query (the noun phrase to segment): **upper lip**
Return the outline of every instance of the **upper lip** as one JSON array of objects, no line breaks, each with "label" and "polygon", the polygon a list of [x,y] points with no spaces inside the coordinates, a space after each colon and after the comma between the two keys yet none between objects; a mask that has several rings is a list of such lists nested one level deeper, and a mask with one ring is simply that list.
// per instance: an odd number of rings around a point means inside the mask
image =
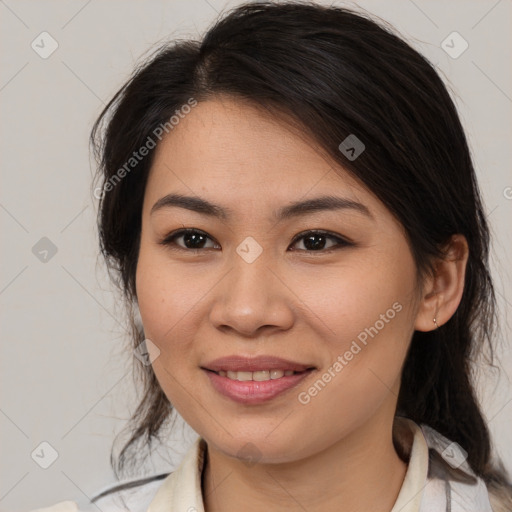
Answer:
[{"label": "upper lip", "polygon": [[313,365],[304,364],[269,355],[262,355],[255,357],[249,357],[234,355],[216,359],[201,366],[214,372],[225,371],[252,371],[277,369],[282,370],[291,370],[299,372],[313,368]]}]

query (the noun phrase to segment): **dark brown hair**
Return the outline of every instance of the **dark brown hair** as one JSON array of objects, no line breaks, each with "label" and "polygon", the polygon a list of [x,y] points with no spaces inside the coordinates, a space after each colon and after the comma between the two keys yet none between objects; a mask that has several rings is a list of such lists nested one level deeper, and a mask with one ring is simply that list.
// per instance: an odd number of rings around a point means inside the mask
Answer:
[{"label": "dark brown hair", "polygon": [[[473,470],[484,479],[505,481],[504,473],[495,470],[490,462],[490,435],[478,404],[471,379],[472,361],[493,338],[496,325],[495,296],[488,265],[489,231],[465,134],[452,99],[434,67],[386,25],[341,7],[326,7],[305,2],[250,3],[237,7],[216,22],[201,41],[174,41],[159,48],[114,96],[96,122],[90,138],[100,165],[98,176],[106,184],[155,131],[193,97],[198,102],[221,95],[247,100],[276,114],[287,115],[329,155],[376,195],[403,226],[421,277],[432,271],[432,259],[443,256],[442,247],[453,234],[464,234],[470,246],[462,300],[455,314],[437,330],[414,333],[403,370],[397,413],[427,424],[463,447]],[[98,220],[101,249],[112,275],[124,294],[128,305],[136,304],[135,276],[140,239],[142,202],[154,150],[100,198]],[[134,467],[139,443],[150,448],[173,409],[159,385],[151,366],[136,365],[144,386],[142,398],[127,428],[131,435],[113,466],[117,474],[130,462]],[[364,153],[352,161],[339,151],[339,144],[351,133],[366,144]],[[134,348],[145,338],[141,325],[132,320]]]}]

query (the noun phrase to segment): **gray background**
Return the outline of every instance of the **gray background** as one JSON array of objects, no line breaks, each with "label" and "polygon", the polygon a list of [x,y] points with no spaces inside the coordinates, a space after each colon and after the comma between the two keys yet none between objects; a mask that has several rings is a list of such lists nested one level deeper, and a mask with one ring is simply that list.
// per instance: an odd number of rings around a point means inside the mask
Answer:
[{"label": "gray background", "polygon": [[[119,432],[137,403],[130,367],[132,357],[126,346],[121,308],[97,256],[96,206],[91,194],[92,165],[87,140],[92,123],[104,105],[131,72],[135,63],[158,42],[171,37],[197,37],[222,9],[241,3],[221,0],[113,1],[0,1],[2,50],[0,71],[2,187],[0,197],[0,219],[3,238],[0,289],[2,337],[0,427],[2,447],[0,489],[0,510],[15,512],[48,505],[61,500],[91,496],[114,481],[109,464],[110,447],[115,434]],[[512,211],[511,136],[512,73],[510,68],[512,1],[454,1],[397,0],[387,1],[336,2],[341,5],[367,10],[394,25],[409,42],[436,64],[453,93],[468,135],[480,181],[488,217],[494,230],[493,266],[503,326],[498,353],[503,367],[500,380],[493,372],[478,373],[478,384],[485,412],[498,449],[508,468],[512,470],[512,396],[509,381],[512,371],[510,313],[512,298],[510,269],[512,251],[509,225]],[[189,428],[179,429],[169,438],[170,456],[154,458],[152,464],[140,470],[150,473],[175,467],[196,435]],[[47,469],[42,469],[30,455],[45,440],[58,452],[58,459]],[[455,30],[470,44],[458,58],[449,57],[440,44]],[[60,45],[54,53],[44,60],[30,45],[46,30]],[[45,236],[58,250],[41,261],[33,247]],[[462,42],[453,42],[455,52]],[[46,38],[45,52],[51,47]]]}]

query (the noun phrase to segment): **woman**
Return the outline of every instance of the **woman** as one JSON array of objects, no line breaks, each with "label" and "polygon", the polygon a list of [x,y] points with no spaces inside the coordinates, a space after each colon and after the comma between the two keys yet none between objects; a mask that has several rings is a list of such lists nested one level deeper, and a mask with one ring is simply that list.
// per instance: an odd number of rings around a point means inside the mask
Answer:
[{"label": "woman", "polygon": [[145,395],[132,419],[133,434],[117,459],[117,471],[136,464],[137,444],[152,445],[174,408],[200,436],[176,471],[110,488],[92,500],[90,509],[163,512],[252,510],[319,510],[416,512],[512,510],[512,486],[499,461],[491,460],[489,433],[470,380],[471,360],[492,339],[495,316],[494,293],[488,267],[489,232],[465,135],[452,100],[431,64],[387,28],[346,9],[291,2],[243,4],[214,25],[201,42],[183,41],[165,46],[126,83],[101,114],[91,135],[100,161],[101,186],[97,187],[101,248],[124,293],[133,318],[133,345]]}]

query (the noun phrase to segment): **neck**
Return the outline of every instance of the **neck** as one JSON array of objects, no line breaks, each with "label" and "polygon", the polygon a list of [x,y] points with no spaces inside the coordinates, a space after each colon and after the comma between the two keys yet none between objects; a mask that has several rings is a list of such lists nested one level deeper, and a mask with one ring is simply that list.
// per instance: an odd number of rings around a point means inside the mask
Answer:
[{"label": "neck", "polygon": [[393,416],[384,421],[379,417],[373,418],[327,449],[301,460],[280,464],[257,464],[251,467],[241,461],[209,447],[205,456],[205,464],[203,472],[203,495],[206,512],[217,512],[240,509],[249,512],[261,511],[263,502],[266,511],[270,512],[286,510],[290,512],[307,510],[308,512],[327,511],[366,512],[389,512],[396,500],[403,482],[407,467],[395,451],[392,436]]}]

